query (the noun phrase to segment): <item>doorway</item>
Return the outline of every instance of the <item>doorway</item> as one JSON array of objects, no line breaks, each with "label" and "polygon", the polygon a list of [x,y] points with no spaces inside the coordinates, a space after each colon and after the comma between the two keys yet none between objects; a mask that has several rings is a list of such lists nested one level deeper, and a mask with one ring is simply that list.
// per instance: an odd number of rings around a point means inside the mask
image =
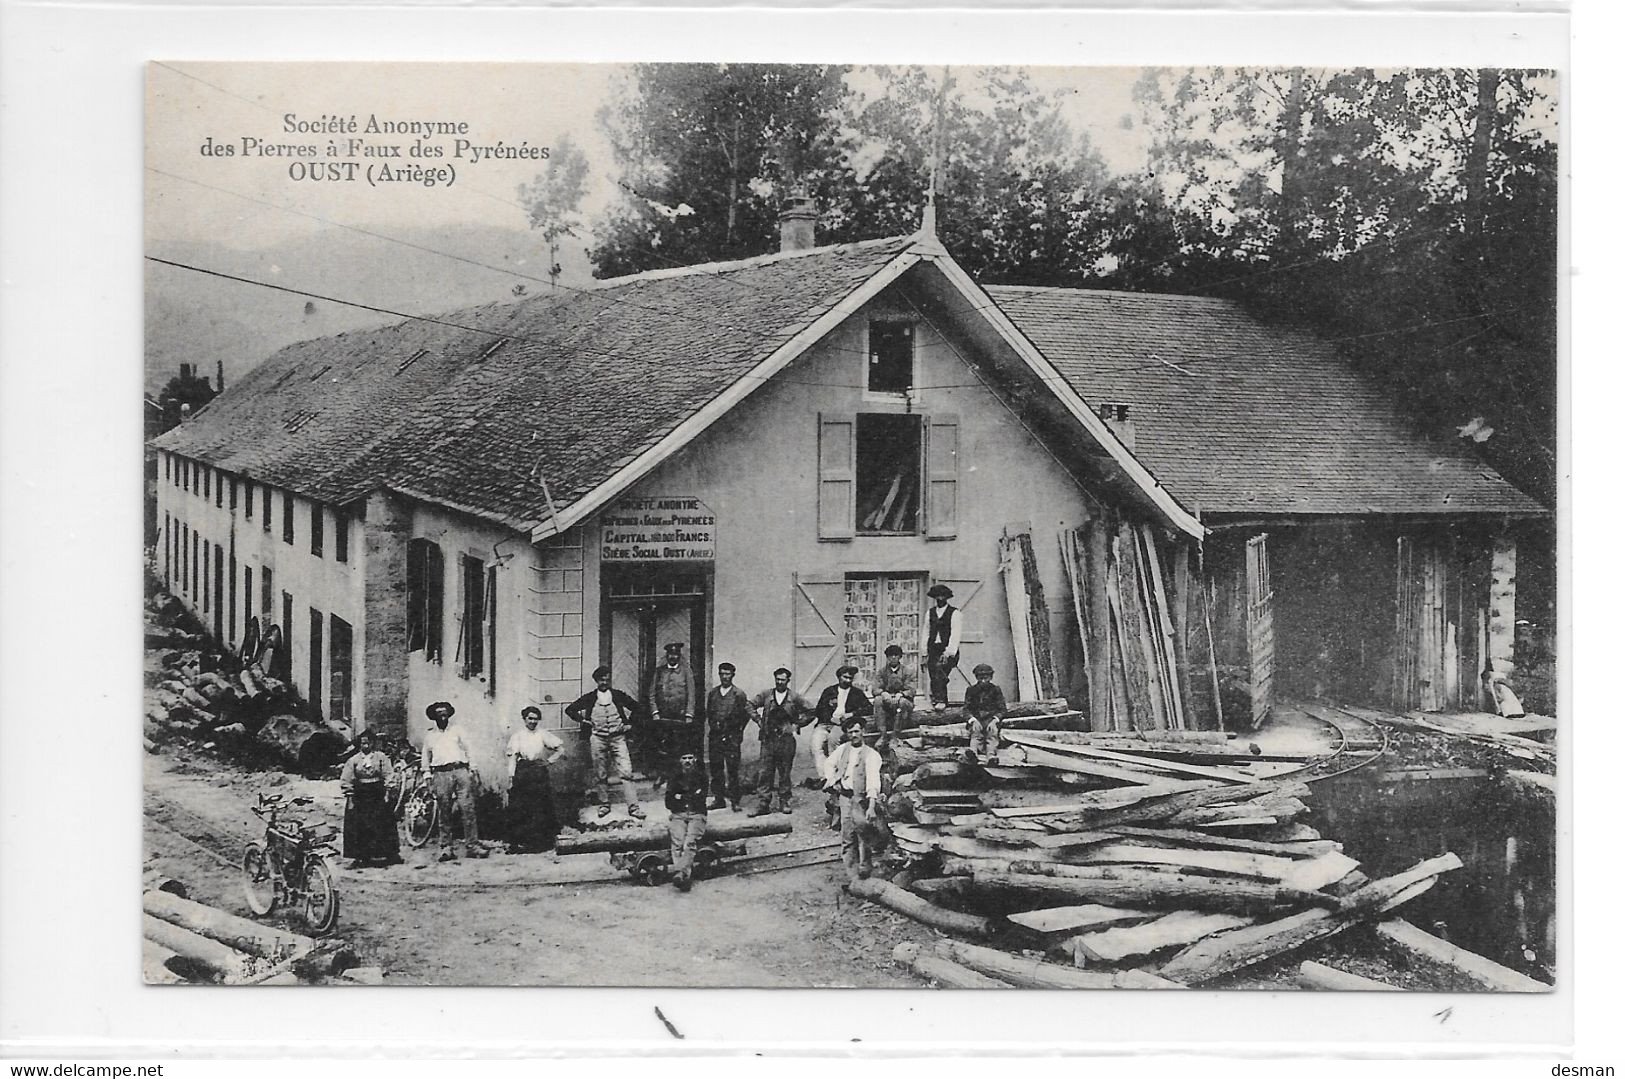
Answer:
[{"label": "doorway", "polygon": [[642,699],[649,674],[664,658],[664,645],[674,642],[684,644],[684,656],[694,674],[702,698],[708,684],[708,619],[709,575],[699,571],[676,572],[638,567],[605,571],[603,583],[606,611],[607,638],[604,649],[614,686]]}]

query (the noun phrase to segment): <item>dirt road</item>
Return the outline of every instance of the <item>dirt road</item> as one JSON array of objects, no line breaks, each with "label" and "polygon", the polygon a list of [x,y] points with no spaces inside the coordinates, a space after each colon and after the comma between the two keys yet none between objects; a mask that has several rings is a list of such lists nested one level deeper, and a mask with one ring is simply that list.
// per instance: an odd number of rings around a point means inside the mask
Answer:
[{"label": "dirt road", "polygon": [[[360,953],[363,963],[381,965],[389,983],[451,985],[574,985],[735,987],[920,987],[920,982],[891,966],[890,951],[899,940],[929,940],[930,934],[908,920],[842,894],[839,864],[813,865],[701,882],[688,895],[667,887],[644,887],[610,872],[606,855],[504,855],[441,866],[416,853],[407,866],[342,872],[340,936]],[[340,806],[336,780],[317,782],[275,773],[249,773],[232,764],[176,748],[147,758],[146,865],[186,882],[195,897],[247,916],[235,860],[257,822],[249,810],[255,792],[267,786],[316,798],[313,816],[337,819]],[[752,843],[751,851],[805,848],[834,838],[814,817],[813,795],[802,796],[793,836]],[[550,884],[549,879],[595,877],[598,881]],[[839,852],[834,848],[799,857],[826,857]]]}]

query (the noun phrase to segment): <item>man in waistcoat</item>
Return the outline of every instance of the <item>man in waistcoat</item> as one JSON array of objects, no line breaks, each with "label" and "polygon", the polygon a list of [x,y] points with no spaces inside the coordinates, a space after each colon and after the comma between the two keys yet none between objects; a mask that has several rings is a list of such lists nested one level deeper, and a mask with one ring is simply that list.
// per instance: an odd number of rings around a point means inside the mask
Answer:
[{"label": "man in waistcoat", "polygon": [[929,681],[930,695],[934,710],[943,711],[947,708],[949,676],[959,663],[962,613],[947,602],[953,595],[952,589],[939,583],[932,586],[927,593],[935,604],[927,613],[923,650]]},{"label": "man in waistcoat", "polygon": [[751,815],[760,816],[772,812],[773,802],[777,797],[779,812],[791,813],[791,772],[797,749],[797,734],[813,717],[814,707],[790,687],[791,670],[781,667],[774,672],[775,687],[760,693],[751,704],[760,729],[762,777],[759,787],[760,803]]}]

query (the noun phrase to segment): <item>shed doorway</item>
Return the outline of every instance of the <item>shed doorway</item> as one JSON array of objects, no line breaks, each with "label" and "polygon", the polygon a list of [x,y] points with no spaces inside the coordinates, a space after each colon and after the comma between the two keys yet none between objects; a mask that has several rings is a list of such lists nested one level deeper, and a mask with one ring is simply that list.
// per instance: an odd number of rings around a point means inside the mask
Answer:
[{"label": "shed doorway", "polygon": [[707,686],[710,576],[702,571],[673,571],[640,568],[605,570],[603,585],[608,640],[605,648],[614,686],[641,699],[651,671],[664,660],[664,645],[674,642],[684,644],[684,656],[696,678],[701,695]]}]

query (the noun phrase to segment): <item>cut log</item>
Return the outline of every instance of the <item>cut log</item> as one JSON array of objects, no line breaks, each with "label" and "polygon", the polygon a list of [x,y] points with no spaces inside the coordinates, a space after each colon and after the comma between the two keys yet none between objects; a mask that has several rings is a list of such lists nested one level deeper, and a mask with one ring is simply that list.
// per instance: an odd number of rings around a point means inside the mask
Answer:
[{"label": "cut log", "polygon": [[[1161,800],[1168,796],[1216,787],[1211,781],[1170,781],[1164,784],[1119,788],[1076,795],[1069,799],[1057,798],[1050,803],[1024,807],[998,808],[991,810],[993,816],[1004,819],[1035,818],[1061,818],[1074,824],[1073,831],[1093,828],[1088,814],[1100,814],[1103,818],[1113,811]],[[1046,826],[1055,823],[1045,819]]]},{"label": "cut log", "polygon": [[224,911],[165,892],[150,890],[143,894],[143,908],[146,913],[244,952],[277,962],[308,953],[317,945],[314,939],[294,933],[278,930]]},{"label": "cut log", "polygon": [[975,970],[1025,988],[1048,989],[1179,988],[1161,979],[1139,972],[1118,974],[1084,971],[1037,959],[1025,958],[991,948],[945,940],[937,943],[938,954]]},{"label": "cut log", "polygon": [[[1266,911],[1285,906],[1338,905],[1336,898],[1319,893],[1307,893],[1260,881],[1190,875],[1136,867],[1073,866],[1014,860],[1005,868],[979,863],[971,867],[972,890],[993,895],[1040,896],[1060,902],[1224,911],[1243,913]],[[950,872],[945,859],[944,873]]]},{"label": "cut log", "polygon": [[187,979],[170,967],[170,962],[177,958],[178,953],[149,939],[142,939],[142,976],[145,983],[151,985],[183,984]]},{"label": "cut log", "polygon": [[1040,933],[1078,933],[1113,925],[1147,921],[1159,916],[1159,912],[1137,908],[1108,906],[1099,904],[1086,904],[1069,906],[1045,908],[1006,915],[1009,921],[1030,931]]},{"label": "cut log", "polygon": [[148,914],[143,914],[143,937],[148,939],[188,960],[200,964],[218,978],[227,981],[238,981],[251,976],[267,964],[256,956],[239,951],[219,942]]},{"label": "cut log", "polygon": [[1261,798],[1237,805],[1200,807],[1181,812],[1168,819],[1171,825],[1183,827],[1203,827],[1227,823],[1264,821],[1270,823],[1292,819],[1307,812],[1307,805],[1297,798]]},{"label": "cut log", "polygon": [[851,894],[877,903],[933,928],[965,935],[987,937],[993,933],[993,922],[985,917],[952,911],[937,906],[888,882],[870,877],[849,884]]},{"label": "cut log", "polygon": [[1194,911],[1175,911],[1160,918],[1137,926],[1111,928],[1074,936],[1069,943],[1076,965],[1101,964],[1118,964],[1127,957],[1148,955],[1163,949],[1189,944],[1214,934],[1252,924],[1253,919],[1245,915]]},{"label": "cut log", "polygon": [[1331,840],[1317,840],[1302,842],[1286,843],[1216,835],[1199,831],[1169,828],[1161,829],[1132,826],[1118,826],[1108,829],[1110,833],[1154,844],[1242,851],[1302,859],[1314,858],[1323,854],[1341,850],[1341,845]]},{"label": "cut log", "polygon": [[923,764],[957,762],[962,759],[962,753],[951,749],[923,749],[894,741],[888,752],[892,759],[895,770],[899,774],[912,771]]},{"label": "cut log", "polygon": [[893,879],[892,883],[907,890],[931,903],[938,903],[942,898],[963,899],[969,892],[969,879],[965,877],[936,877],[912,880],[905,884]]},{"label": "cut log", "polygon": [[1188,809],[1221,802],[1235,802],[1268,795],[1296,796],[1300,792],[1307,794],[1308,789],[1306,785],[1265,781],[1241,787],[1217,785],[1148,797],[1134,804],[1093,813],[1086,812],[1059,820],[1045,820],[1048,826],[1056,830],[1095,830],[1122,824],[1140,823],[1167,820]]},{"label": "cut log", "polygon": [[[908,773],[911,787],[923,790],[946,788],[984,787],[988,785],[988,776],[980,767],[959,761],[945,762],[927,762],[921,764]],[[902,776],[897,782],[902,785]]]},{"label": "cut log", "polygon": [[1393,919],[1377,924],[1376,931],[1379,937],[1397,946],[1412,956],[1428,963],[1443,967],[1467,979],[1481,989],[1497,992],[1552,992],[1556,988],[1477,954],[1460,948],[1423,931],[1403,919]]},{"label": "cut log", "polygon": [[1042,830],[1034,830],[1003,825],[986,825],[973,828],[975,837],[987,843],[1020,848],[1032,848],[1048,850],[1059,850],[1084,847],[1114,840],[1116,836],[1109,832],[1079,832],[1052,834]]},{"label": "cut log", "polygon": [[910,969],[919,976],[947,988],[990,988],[1005,989],[1012,988],[1009,983],[988,976],[940,955],[924,951],[918,943],[907,942],[896,945],[892,954],[893,962]]},{"label": "cut log", "polygon": [[346,740],[321,724],[316,724],[297,716],[284,713],[271,716],[255,735],[255,743],[284,763],[305,774],[316,774],[337,763],[346,748]]},{"label": "cut log", "polygon": [[[576,833],[562,832],[556,842],[555,851],[558,855],[669,849],[670,841],[668,826],[662,822],[630,828],[616,828]],[[708,823],[705,837],[707,841],[737,839],[788,834],[792,831],[792,822],[787,816],[775,814],[767,817],[730,818],[713,816]]]},{"label": "cut log", "polygon": [[[1034,741],[1020,741],[1013,749],[1001,752],[1001,761],[1008,757],[1025,763],[1083,775],[1133,784],[1152,784],[1172,777],[1170,771],[1159,771],[1150,766],[1132,768],[1054,751]],[[1008,732],[1001,736],[1008,741],[1014,740]]]},{"label": "cut log", "polygon": [[1313,961],[1305,961],[1299,968],[1299,980],[1309,988],[1336,991],[1402,991],[1399,987],[1327,966]]},{"label": "cut log", "polygon": [[1462,867],[1457,855],[1447,854],[1423,862],[1405,872],[1368,884],[1345,899],[1338,910],[1314,909],[1228,933],[1219,938],[1200,941],[1178,954],[1162,968],[1162,975],[1189,984],[1202,983],[1287,952],[1311,942],[1335,934],[1416,893],[1412,890],[1437,878],[1441,873]]}]

